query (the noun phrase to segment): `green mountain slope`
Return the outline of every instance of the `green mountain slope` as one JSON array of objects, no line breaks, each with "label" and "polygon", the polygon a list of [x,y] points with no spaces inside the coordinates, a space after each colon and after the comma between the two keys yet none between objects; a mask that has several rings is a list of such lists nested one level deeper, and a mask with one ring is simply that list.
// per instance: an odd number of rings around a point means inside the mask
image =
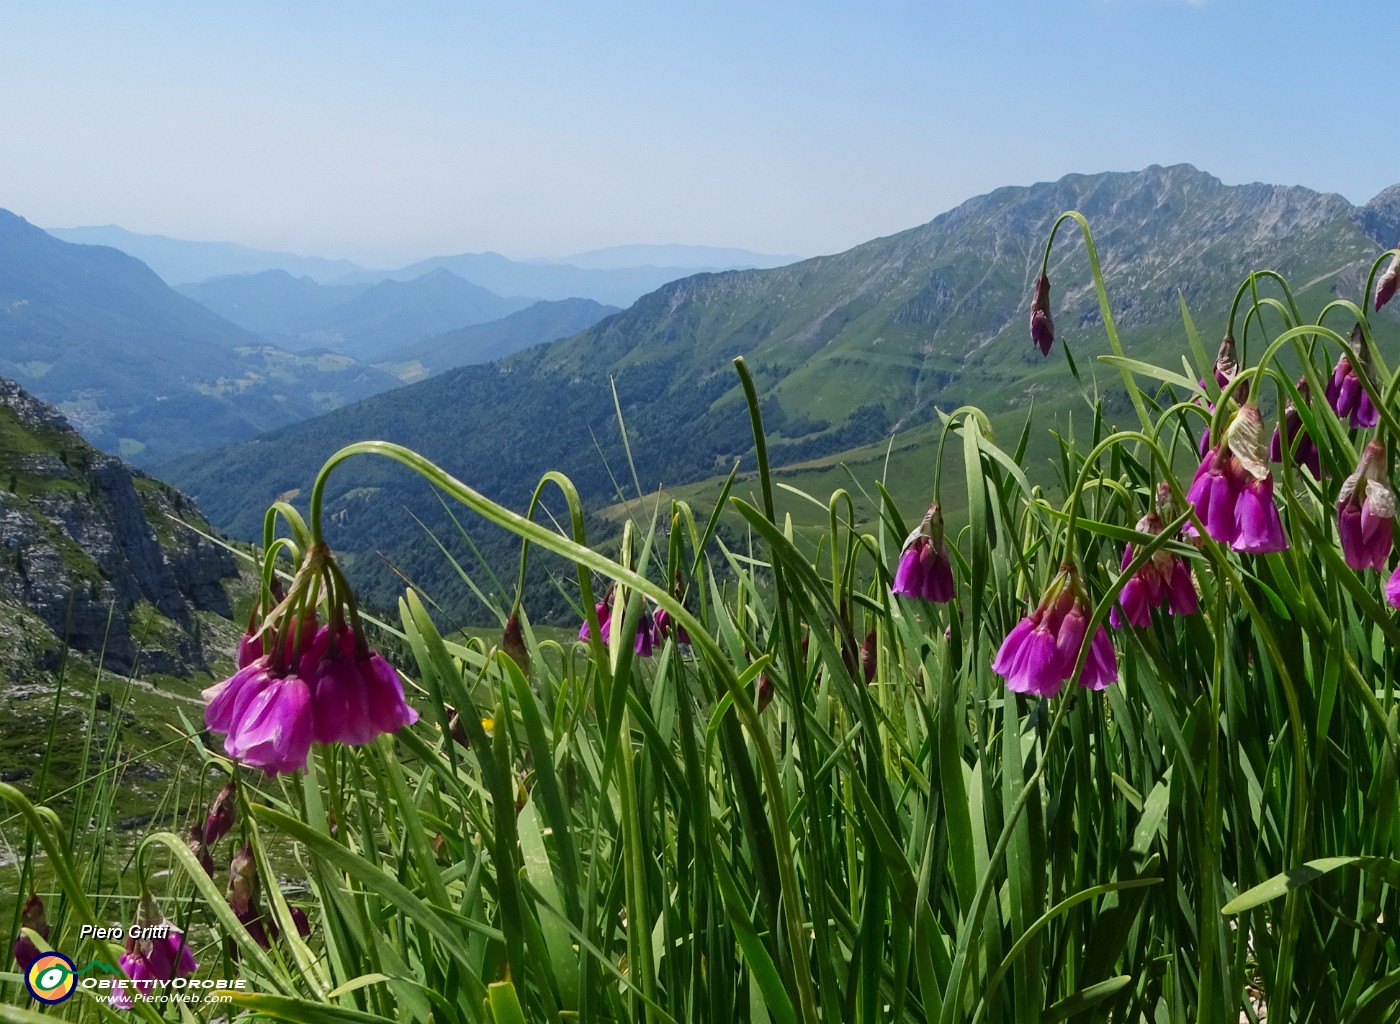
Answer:
[{"label": "green mountain slope", "polygon": [[291,356],[169,289],[146,265],[116,249],[71,244],[58,240],[7,211],[0,211],[0,372],[13,377],[43,399],[55,403],[91,443],[146,465],[189,451],[232,442],[395,386],[395,378],[349,359]]},{"label": "green mountain slope", "polygon": [[[1356,297],[1368,262],[1382,245],[1365,227],[1375,207],[1359,210],[1338,196],[1272,185],[1228,186],[1189,166],[1064,178],[978,197],[922,226],[842,253],[776,269],[698,275],[666,285],[577,336],[513,356],[498,365],[463,368],[197,462],[166,466],[168,476],[195,494],[219,524],[245,535],[261,521],[254,494],[265,496],[308,486],[320,461],[343,443],[376,436],[414,446],[489,495],[519,506],[544,470],[563,469],[594,504],[616,498],[615,478],[629,477],[614,417],[612,387],[616,385],[643,490],[705,479],[749,453],[751,438],[730,360],[745,354],[760,386],[774,462],[781,466],[829,456],[931,423],[938,409],[971,402],[1008,417],[1021,417],[1032,400],[1055,413],[1077,400],[1064,359],[1043,360],[1030,343],[1026,326],[1028,294],[1050,224],[1062,210],[1077,208],[1090,218],[1124,340],[1131,353],[1184,348],[1177,293],[1186,295],[1203,333],[1218,338],[1234,288],[1250,270],[1265,266],[1280,270],[1313,300],[1334,293]],[[331,508],[346,513],[332,544],[400,559],[420,530],[401,510],[435,516],[435,501],[392,467],[352,464],[339,471],[328,489]],[[1055,321],[1084,368],[1107,347],[1081,241],[1065,232],[1050,263]]]},{"label": "green mountain slope", "polygon": [[380,364],[405,380],[416,380],[454,367],[497,360],[529,347],[573,335],[620,311],[617,307],[604,305],[588,299],[566,299],[555,301],[540,301],[498,320],[467,326],[422,340],[387,355]]}]

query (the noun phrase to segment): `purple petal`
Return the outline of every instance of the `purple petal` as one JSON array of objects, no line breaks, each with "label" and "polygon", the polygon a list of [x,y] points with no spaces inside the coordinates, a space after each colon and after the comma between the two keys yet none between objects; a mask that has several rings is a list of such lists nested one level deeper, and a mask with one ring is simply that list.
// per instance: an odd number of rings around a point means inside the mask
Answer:
[{"label": "purple petal", "polygon": [[1257,554],[1281,551],[1288,547],[1277,508],[1273,501],[1273,479],[1271,474],[1261,480],[1249,478],[1236,504],[1234,520],[1238,535],[1232,545],[1235,551]]},{"label": "purple petal", "polygon": [[314,726],[310,688],[304,680],[296,675],[270,681],[248,705],[235,729],[226,737],[224,745],[228,754],[251,765],[264,768],[269,774],[287,773],[304,768],[313,738]]},{"label": "purple petal", "polygon": [[1096,630],[1090,645],[1089,653],[1079,677],[1079,685],[1092,690],[1101,690],[1117,681],[1118,671],[1115,651],[1108,633],[1101,624]]}]

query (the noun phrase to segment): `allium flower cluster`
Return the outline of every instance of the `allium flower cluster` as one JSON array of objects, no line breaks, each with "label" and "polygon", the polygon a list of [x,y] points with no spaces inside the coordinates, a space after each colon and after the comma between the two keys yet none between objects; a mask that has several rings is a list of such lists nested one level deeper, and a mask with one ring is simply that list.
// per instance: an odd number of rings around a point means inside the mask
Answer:
[{"label": "allium flower cluster", "polygon": [[[183,932],[165,918],[149,892],[144,892],[141,898],[135,923],[139,934],[150,934],[153,929],[164,926],[166,937],[155,939],[137,939],[128,937],[124,952],[119,960],[120,967],[142,993],[151,990],[157,981],[169,981],[194,972],[198,966]],[[122,1008],[130,1008],[132,1000],[126,989],[117,989],[111,999],[112,1005]]]},{"label": "allium flower cluster", "polygon": [[1386,452],[1381,444],[1373,442],[1366,446],[1355,470],[1341,486],[1337,504],[1339,537],[1344,558],[1348,566],[1358,571],[1368,568],[1384,571],[1392,546],[1395,511],[1395,496],[1386,477]]},{"label": "allium flower cluster", "polygon": [[[1018,623],[1007,636],[992,663],[992,669],[1004,677],[1009,691],[1054,697],[1069,679],[1079,658],[1092,608],[1074,566],[1066,564],[1051,582],[1035,609]],[[1088,654],[1078,677],[1078,685],[1095,690],[1103,689],[1117,680],[1116,655],[1107,631],[1100,623],[1090,640]]]},{"label": "allium flower cluster", "polygon": [[[229,756],[271,774],[288,773],[304,768],[312,742],[360,745],[417,721],[417,713],[406,703],[402,682],[393,667],[367,643],[352,596],[328,583],[332,575],[339,576],[324,546],[312,550],[285,600],[270,612],[257,632],[250,632],[239,647],[240,667],[233,676],[206,691],[206,727],[225,735],[224,750]],[[345,594],[346,604],[335,602],[327,625],[316,626],[314,608],[304,606],[316,578],[326,576],[328,593]]]},{"label": "allium flower cluster", "polygon": [[[1118,603],[1110,612],[1110,622],[1116,628],[1123,628],[1125,624],[1141,628],[1149,627],[1151,620],[1151,609],[1166,604],[1172,615],[1188,615],[1198,611],[1198,601],[1190,569],[1178,555],[1160,548],[1138,570],[1121,589]],[[1156,512],[1150,512],[1135,525],[1138,532],[1155,535],[1162,532],[1163,524]],[[1134,551],[1132,544],[1127,544],[1119,569],[1126,569],[1133,559]]]},{"label": "allium flower cluster", "polygon": [[1263,553],[1284,550],[1287,545],[1278,511],[1273,501],[1273,478],[1266,461],[1262,437],[1262,420],[1257,406],[1246,403],[1234,416],[1221,442],[1207,452],[1194,478],[1188,496],[1211,538],[1240,552]]},{"label": "allium flower cluster", "polygon": [[1354,366],[1347,355],[1341,355],[1326,389],[1326,398],[1339,417],[1346,417],[1353,428],[1371,428],[1376,426],[1379,420],[1377,409],[1362,382],[1363,377],[1371,382],[1369,347],[1359,323],[1352,332],[1351,341],[1358,358],[1358,365]]},{"label": "allium flower cluster", "polygon": [[949,602],[953,599],[955,591],[949,550],[944,533],[944,523],[939,504],[931,505],[919,526],[910,533],[903,546],[891,589],[892,593],[939,603]]},{"label": "allium flower cluster", "polygon": [[[639,618],[633,644],[634,656],[648,658],[654,654],[654,646],[663,643],[671,625],[669,614],[662,627],[658,628],[655,615],[644,605]],[[604,599],[595,604],[595,611],[599,624],[601,640],[606,644],[610,641],[613,603],[615,591],[610,588]],[[580,626],[578,637],[581,642],[588,642],[592,635],[589,622],[586,617]],[[688,643],[690,639],[686,636],[678,642]]]}]

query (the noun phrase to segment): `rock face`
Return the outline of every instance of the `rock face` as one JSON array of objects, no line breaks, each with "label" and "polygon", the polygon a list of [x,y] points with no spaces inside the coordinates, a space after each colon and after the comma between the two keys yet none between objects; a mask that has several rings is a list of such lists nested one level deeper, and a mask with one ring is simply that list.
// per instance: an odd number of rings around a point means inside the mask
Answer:
[{"label": "rock face", "polygon": [[[197,610],[227,616],[231,610],[222,582],[237,575],[232,555],[175,521],[203,524],[194,503],[176,490],[87,445],[56,409],[32,397],[13,381],[0,377],[0,620],[19,620],[21,608],[36,617],[58,638],[77,650],[99,655],[107,669],[173,673],[202,664]],[[44,645],[39,667],[49,668],[63,646]]]}]

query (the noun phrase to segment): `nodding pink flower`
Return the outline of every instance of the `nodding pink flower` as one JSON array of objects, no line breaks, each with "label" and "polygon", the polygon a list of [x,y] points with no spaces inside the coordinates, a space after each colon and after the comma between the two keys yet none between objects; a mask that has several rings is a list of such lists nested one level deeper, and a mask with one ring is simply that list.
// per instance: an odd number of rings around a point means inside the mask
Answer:
[{"label": "nodding pink flower", "polygon": [[1342,485],[1337,503],[1339,539],[1347,566],[1359,571],[1369,568],[1384,571],[1392,546],[1392,528],[1395,516],[1395,496],[1386,478],[1386,453],[1381,443],[1371,442],[1366,446],[1354,472]]},{"label": "nodding pink flower", "polygon": [[1369,394],[1365,389],[1362,382],[1363,375],[1369,383],[1373,379],[1369,371],[1369,351],[1363,330],[1358,322],[1350,338],[1358,357],[1358,365],[1354,367],[1348,355],[1341,355],[1326,389],[1327,400],[1339,417],[1347,417],[1352,428],[1371,428],[1378,424],[1378,412]]},{"label": "nodding pink flower", "polygon": [[1391,257],[1389,265],[1380,278],[1376,282],[1374,298],[1374,308],[1377,312],[1393,298],[1397,290],[1397,285],[1400,281],[1400,254]]},{"label": "nodding pink flower", "polygon": [[[595,611],[601,633],[601,639],[606,643],[608,636],[608,623],[611,613],[611,593],[603,599],[595,604]],[[578,637],[581,642],[588,642],[591,638],[591,632],[589,620],[585,617],[579,631]]]},{"label": "nodding pink flower", "polygon": [[262,657],[263,653],[263,647],[260,635],[247,630],[238,641],[236,656],[236,668],[241,669],[245,668],[254,661]]},{"label": "nodding pink flower", "polygon": [[219,791],[208,809],[201,839],[205,845],[212,846],[225,836],[231,830],[235,817],[236,792],[233,782],[229,780]]},{"label": "nodding pink flower", "polygon": [[[136,927],[129,931],[124,952],[119,959],[120,967],[142,992],[149,992],[158,981],[168,982],[193,972],[199,967],[188,946],[186,935],[164,917],[148,891],[142,895],[137,914]],[[115,991],[111,998],[112,1005],[122,1008],[130,1008],[133,999],[125,987]],[[138,939],[130,937],[131,933],[148,934],[164,928],[164,938]]]},{"label": "nodding pink flower", "polygon": [[271,677],[243,707],[224,740],[225,753],[248,765],[261,768],[269,775],[289,773],[303,769],[306,764],[315,729],[311,687],[297,674]]},{"label": "nodding pink flower", "polygon": [[371,742],[382,734],[393,733],[417,721],[418,714],[405,700],[403,684],[394,668],[366,643],[362,635],[342,625],[322,627],[313,641],[308,656],[315,664],[311,695],[315,711],[313,736],[316,742],[361,745]]},{"label": "nodding pink flower", "polygon": [[1262,437],[1262,421],[1257,407],[1246,402],[1234,415],[1221,442],[1206,453],[1193,481],[1187,496],[1212,539],[1243,553],[1263,553],[1284,550],[1288,545],[1277,510],[1272,500],[1273,480],[1266,461]]},{"label": "nodding pink flower", "polygon": [[[1086,627],[1092,610],[1075,568],[1066,564],[1051,582],[1036,608],[1018,623],[1007,636],[992,663],[992,669],[1004,677],[1009,691],[1052,697],[1059,693],[1073,671],[1085,639]],[[1117,679],[1116,656],[1107,632],[1100,623],[1089,643],[1089,651],[1078,678],[1079,685],[1096,690],[1108,686]]]},{"label": "nodding pink flower", "polygon": [[[1319,452],[1315,442],[1302,426],[1302,419],[1295,404],[1290,397],[1286,405],[1281,425],[1275,429],[1271,439],[1269,457],[1271,462],[1281,463],[1283,459],[1283,448],[1285,443],[1292,448],[1296,437],[1296,446],[1293,450],[1293,460],[1296,465],[1308,468],[1316,480],[1322,477]],[[1296,386],[1305,405],[1310,405],[1311,399],[1310,387],[1305,377],[1298,380]]]},{"label": "nodding pink flower", "polygon": [[275,674],[266,654],[221,683],[205,691],[203,696],[209,701],[205,714],[206,727],[225,734],[224,749],[229,756],[265,770],[269,774],[287,773],[305,767],[314,729],[310,686],[298,675]]},{"label": "nodding pink flower", "polygon": [[[21,914],[21,928],[30,930],[47,942],[49,935],[49,926],[46,919],[44,904],[37,894],[30,894],[23,906]],[[14,941],[12,951],[21,973],[27,972],[29,968],[41,955],[40,951],[32,940],[22,932]]]},{"label": "nodding pink flower", "polygon": [[1395,571],[1388,580],[1385,589],[1385,595],[1388,602],[1395,607],[1400,609],[1400,566],[1397,566]]},{"label": "nodding pink flower", "polygon": [[650,610],[644,607],[641,612],[634,638],[634,654],[639,657],[648,658],[653,655],[654,629],[654,618]]},{"label": "nodding pink flower", "polygon": [[[1110,612],[1110,622],[1116,628],[1122,628],[1126,624],[1143,629],[1151,624],[1150,609],[1166,603],[1172,615],[1194,614],[1198,609],[1198,601],[1190,569],[1182,559],[1170,551],[1159,549],[1127,582],[1120,593],[1118,602]],[[1162,533],[1163,525],[1156,512],[1150,512],[1135,525],[1138,532],[1155,535]],[[1133,545],[1128,543],[1119,568],[1124,571],[1133,559]]]},{"label": "nodding pink flower", "polygon": [[690,638],[684,626],[676,623],[670,613],[664,608],[658,608],[653,617],[653,643],[658,646],[664,643],[671,633],[673,624],[675,628],[676,640],[679,645],[690,645]]},{"label": "nodding pink flower", "polygon": [[874,681],[877,669],[878,647],[876,630],[872,628],[868,633],[861,647],[860,654],[860,659],[864,681],[868,686]]},{"label": "nodding pink flower", "polygon": [[918,527],[912,531],[904,543],[891,589],[892,593],[942,603],[951,602],[955,593],[949,549],[944,534],[944,527],[940,507],[936,502],[931,506]]},{"label": "nodding pink flower", "polygon": [[1031,307],[1030,328],[1033,343],[1038,346],[1043,355],[1047,356],[1054,342],[1054,327],[1049,308],[1050,284],[1046,275],[1042,273],[1038,278],[1036,283]]}]

